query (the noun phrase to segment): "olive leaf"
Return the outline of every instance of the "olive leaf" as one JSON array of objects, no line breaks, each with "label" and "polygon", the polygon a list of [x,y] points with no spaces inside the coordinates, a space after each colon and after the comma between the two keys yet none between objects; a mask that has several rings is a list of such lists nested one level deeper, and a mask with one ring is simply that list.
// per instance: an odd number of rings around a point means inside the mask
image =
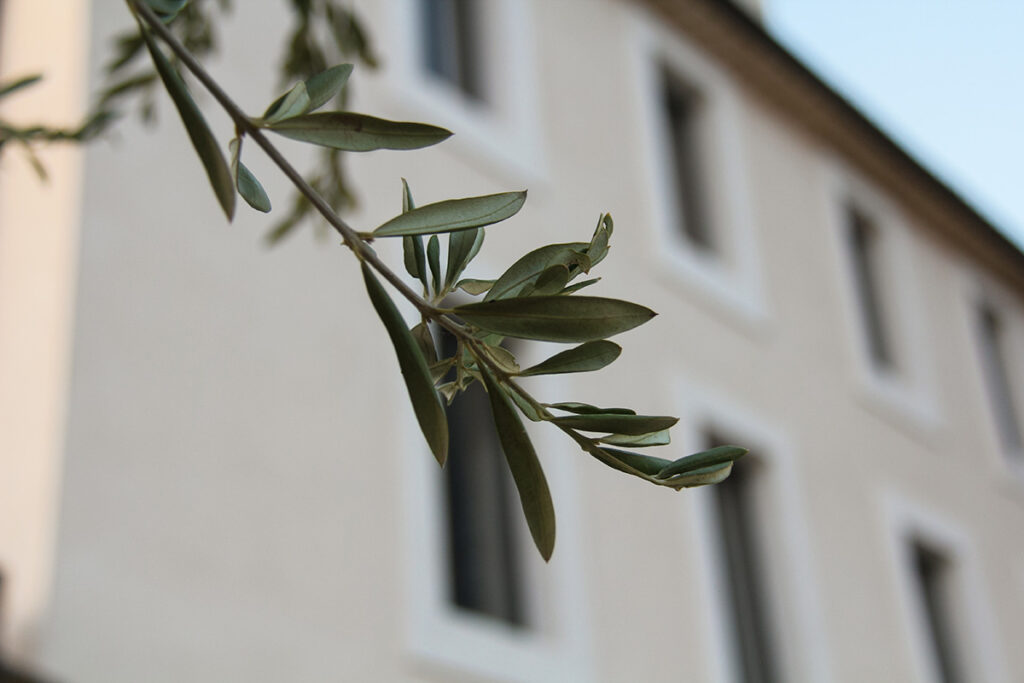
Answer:
[{"label": "olive leaf", "polygon": [[656,315],[653,311],[637,304],[615,299],[575,296],[540,296],[487,301],[459,306],[454,309],[455,313],[467,322],[487,331],[511,337],[560,342],[582,342],[599,340],[634,328],[648,321]]},{"label": "olive leaf", "polygon": [[305,83],[301,82],[296,84],[293,88],[273,102],[262,116],[263,125],[269,125],[304,114],[310,109],[311,101]]},{"label": "olive leaf", "polygon": [[555,541],[555,513],[546,479],[530,439],[507,394],[488,369],[484,368],[482,375],[491,406],[496,431],[517,488],[526,520],[536,546],[545,562],[551,558]]},{"label": "olive leaf", "polygon": [[528,376],[595,371],[608,365],[618,358],[622,351],[621,346],[606,340],[588,342],[557,354],[538,364],[520,372],[520,376]]},{"label": "olive leaf", "polygon": [[337,96],[348,80],[353,70],[353,64],[343,64],[325,70],[309,79],[305,83],[305,88],[309,98],[309,103],[306,111],[315,111]]},{"label": "olive leaf", "polygon": [[516,214],[524,204],[526,197],[526,191],[497,194],[459,199],[446,200],[423,206],[402,214],[386,222],[373,231],[374,237],[381,237],[449,232],[481,227],[502,221]]},{"label": "olive leaf", "polygon": [[665,469],[658,473],[658,477],[664,479],[670,478],[676,475],[691,473],[695,471],[732,462],[748,453],[747,449],[741,447],[729,445],[723,445],[678,459],[670,464]]},{"label": "olive leaf", "polygon": [[585,431],[600,432],[606,432],[625,435],[639,435],[670,428],[678,422],[678,418],[669,416],[628,415],[605,413],[607,414],[586,414],[554,417],[551,421],[559,426],[568,427]]},{"label": "olive leaf", "polygon": [[484,240],[484,230],[480,228],[465,230],[452,233],[449,237],[449,249],[447,259],[447,265],[443,288],[446,292],[451,290],[466,267],[478,253]]},{"label": "olive leaf", "polygon": [[259,211],[266,213],[271,211],[271,202],[260,182],[240,160],[242,143],[240,138],[235,138],[229,144],[229,149],[231,153],[230,168],[238,192],[251,207]]},{"label": "olive leaf", "polygon": [[418,149],[439,143],[451,136],[451,132],[443,128],[420,123],[391,121],[366,115],[349,112],[320,112],[288,118],[269,125],[268,129],[285,137],[326,147],[343,150],[361,152],[383,149],[404,150]]},{"label": "olive leaf", "polygon": [[[420,280],[426,293],[428,287],[426,258],[421,236],[417,235],[403,236],[403,247],[404,265],[411,276]],[[406,213],[416,208],[406,178],[402,178],[403,193],[402,198],[402,212]]]},{"label": "olive leaf", "polygon": [[[142,28],[141,32],[158,73],[182,120],[191,141],[202,163],[219,202],[229,221],[233,218],[236,200],[235,188],[230,170],[217,142],[204,117],[188,91],[187,86],[159,48],[147,29]],[[167,1],[164,5],[181,7],[185,4]]]},{"label": "olive leaf", "polygon": [[531,251],[516,261],[499,277],[483,301],[517,297],[522,290],[533,282],[546,270],[553,265],[560,264],[569,268],[585,266],[584,270],[589,270],[590,262],[584,251],[589,247],[585,242],[547,245]]},{"label": "olive leaf", "polygon": [[438,463],[443,466],[447,458],[449,436],[445,412],[433,387],[433,381],[426,361],[417,343],[391,299],[364,261],[361,267],[370,300],[382,321],[392,342],[414,411],[423,433]]}]

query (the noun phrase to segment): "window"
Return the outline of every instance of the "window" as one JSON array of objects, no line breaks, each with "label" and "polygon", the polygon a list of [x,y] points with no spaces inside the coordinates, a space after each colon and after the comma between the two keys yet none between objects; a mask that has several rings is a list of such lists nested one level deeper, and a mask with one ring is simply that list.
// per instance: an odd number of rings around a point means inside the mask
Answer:
[{"label": "window", "polygon": [[481,64],[482,52],[479,48],[478,41],[481,35],[478,20],[479,0],[420,0],[423,60],[427,70],[455,87],[468,97],[475,100],[484,101],[484,70]]},{"label": "window", "polygon": [[389,102],[389,118],[428,121],[458,132],[444,147],[456,151],[462,162],[471,164],[475,173],[488,169],[515,174],[520,184],[534,186],[547,178],[538,97],[544,92],[538,85],[539,71],[535,65],[532,4],[518,0],[391,0],[388,5],[395,30],[384,96]]},{"label": "window", "polygon": [[1024,438],[1015,402],[1006,352],[1006,336],[1002,321],[994,308],[988,304],[982,304],[978,310],[978,329],[982,368],[989,393],[997,429],[1004,448],[1019,457],[1024,456]]},{"label": "window", "polygon": [[862,211],[849,204],[846,209],[847,235],[855,293],[860,311],[862,327],[869,356],[874,367],[881,371],[893,371],[895,365],[893,348],[882,299],[879,264],[879,240],[876,226]]},{"label": "window", "polygon": [[957,650],[954,607],[952,591],[952,568],[950,560],[939,551],[918,540],[911,542],[912,568],[926,627],[928,645],[935,664],[934,669],[940,683],[958,683],[964,680]]},{"label": "window", "polygon": [[681,80],[667,68],[663,67],[663,81],[664,107],[667,131],[673,163],[675,194],[679,228],[685,240],[694,248],[709,252],[714,250],[712,229],[707,212],[707,199],[704,193],[704,170],[701,157],[703,105],[700,93],[690,85]]},{"label": "window", "polygon": [[760,333],[768,314],[762,279],[757,224],[758,217],[752,203],[742,91],[732,75],[699,47],[642,11],[633,16],[635,91],[620,98],[634,107],[644,174],[636,183],[648,193],[644,203],[651,216],[642,222],[650,226],[654,239],[647,240],[656,280],[745,332]]},{"label": "window", "polygon": [[[769,683],[782,680],[779,675],[769,616],[768,596],[758,530],[755,491],[758,463],[748,455],[736,463],[729,478],[712,488],[720,545],[720,563],[726,577],[729,619],[736,664],[737,680],[746,683]],[[708,443],[732,443],[716,434],[709,434]]]},{"label": "window", "polygon": [[[450,583],[449,599],[455,606],[520,627],[528,625],[524,601],[524,576],[521,570],[522,523],[513,483],[499,443],[493,429],[488,398],[478,382],[457,397],[448,409],[450,439],[449,456],[445,471],[445,498],[447,506],[447,533]],[[444,355],[454,354],[456,347],[454,336],[441,332]]]}]

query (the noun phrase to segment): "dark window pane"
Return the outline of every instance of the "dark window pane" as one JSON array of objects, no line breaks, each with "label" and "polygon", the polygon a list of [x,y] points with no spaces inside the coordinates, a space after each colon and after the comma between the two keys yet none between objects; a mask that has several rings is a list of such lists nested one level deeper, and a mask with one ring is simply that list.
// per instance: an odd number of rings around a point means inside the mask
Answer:
[{"label": "dark window pane", "polygon": [[701,161],[700,120],[702,104],[698,93],[665,70],[663,74],[664,109],[667,122],[673,162],[673,169],[677,200],[678,216],[681,223],[680,228],[685,238],[691,245],[704,250],[712,250],[714,246],[712,232],[708,220],[703,183],[703,170]]},{"label": "dark window pane", "polygon": [[847,211],[849,247],[852,261],[854,281],[865,335],[871,360],[875,367],[882,370],[891,370],[894,366],[894,358],[882,304],[878,268],[878,241],[877,230],[868,218],[855,208],[849,207]]},{"label": "dark window pane", "polygon": [[1002,325],[995,310],[984,304],[979,311],[979,329],[982,365],[992,404],[997,427],[1004,446],[1010,452],[1020,454],[1024,445],[1018,416],[1005,355]]},{"label": "dark window pane", "polygon": [[913,568],[927,623],[929,644],[936,663],[936,669],[941,683],[958,683],[963,680],[956,655],[953,622],[954,613],[950,598],[950,588],[951,568],[948,560],[939,553],[915,541],[913,545]]},{"label": "dark window pane", "polygon": [[[764,583],[764,571],[759,544],[754,493],[757,464],[747,457],[736,463],[728,480],[710,488],[714,497],[719,526],[718,530],[722,553],[722,563],[728,583],[728,594],[734,647],[738,660],[738,669],[742,683],[770,683],[781,680],[778,673],[769,619],[767,595]],[[716,437],[708,441],[714,443],[732,443]]]},{"label": "dark window pane", "polygon": [[482,55],[480,48],[480,26],[478,22],[479,0],[421,0],[423,58],[428,70],[450,83],[470,98],[483,101],[484,95],[481,63]]},{"label": "dark window pane", "polygon": [[[511,478],[494,431],[488,399],[482,387],[478,383],[456,398],[448,410],[450,437],[449,459],[445,469],[445,487],[447,502],[450,569],[450,600],[458,607],[492,617],[516,626],[525,626],[527,621],[524,608],[519,535]],[[450,356],[455,350],[454,338],[447,334],[442,334],[443,351]]]}]

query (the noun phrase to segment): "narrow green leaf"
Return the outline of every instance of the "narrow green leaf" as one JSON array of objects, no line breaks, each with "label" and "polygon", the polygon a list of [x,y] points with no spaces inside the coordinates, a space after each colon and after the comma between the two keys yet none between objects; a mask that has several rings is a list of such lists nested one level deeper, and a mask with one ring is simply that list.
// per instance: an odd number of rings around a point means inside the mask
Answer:
[{"label": "narrow green leaf", "polygon": [[289,138],[331,148],[359,152],[383,149],[407,150],[422,148],[436,144],[450,137],[451,132],[445,129],[421,123],[390,121],[352,112],[319,112],[281,120],[268,128],[272,131]]},{"label": "narrow green leaf", "polygon": [[555,515],[549,489],[539,461],[525,429],[506,392],[488,370],[484,369],[483,378],[491,405],[496,430],[519,493],[521,504],[536,547],[545,561],[549,560],[553,551],[555,539]]},{"label": "narrow green leaf", "polygon": [[310,108],[310,98],[305,83],[299,82],[289,91],[273,102],[268,108],[262,117],[264,125],[272,125],[281,121],[305,114]]},{"label": "narrow green leaf", "polygon": [[595,284],[601,280],[599,276],[598,278],[588,279],[566,287],[558,294],[563,295],[571,294],[591,285]]},{"label": "narrow green leaf", "polygon": [[561,264],[571,269],[584,263],[589,270],[589,261],[584,252],[588,245],[584,243],[568,243],[543,246],[528,253],[516,261],[498,279],[485,298],[486,301],[516,297],[549,267],[556,264]]},{"label": "narrow green leaf", "polygon": [[269,213],[272,207],[269,197],[259,181],[245,165],[239,161],[238,163],[237,182],[237,188],[239,193],[243,198],[252,208],[265,213]]},{"label": "narrow green leaf", "polygon": [[[425,292],[428,287],[428,277],[425,253],[421,237],[417,235],[403,237],[403,249],[404,263],[407,271],[411,276],[420,280]],[[409,186],[405,178],[402,178],[403,191],[402,200],[402,212],[406,213],[415,207]]]},{"label": "narrow green leaf", "polygon": [[669,416],[624,415],[619,414],[587,414],[555,417],[552,421],[557,425],[585,431],[630,435],[638,435],[667,429],[678,422],[678,418]]},{"label": "narrow green leaf", "polygon": [[604,452],[610,455],[617,460],[642,473],[649,476],[655,476],[666,467],[671,462],[665,459],[611,448],[601,448]]},{"label": "narrow green leaf", "polygon": [[570,277],[569,268],[561,264],[556,264],[546,269],[539,275],[531,288],[526,288],[519,296],[546,296],[560,294],[568,282]]},{"label": "narrow green leaf", "polygon": [[495,281],[493,280],[467,279],[462,279],[456,285],[456,289],[460,289],[472,295],[479,295],[488,291],[493,285]]},{"label": "narrow green leaf", "polygon": [[729,475],[733,466],[732,462],[725,463],[704,468],[663,480],[662,485],[669,486],[678,490],[682,488],[687,488],[715,484],[719,483],[725,480]]},{"label": "narrow green leaf", "polygon": [[230,170],[236,187],[239,193],[252,208],[266,213],[271,210],[270,200],[262,186],[248,168],[241,163],[240,156],[243,141],[237,137],[230,141],[229,145],[230,155]]},{"label": "narrow green leaf", "polygon": [[519,371],[519,366],[514,355],[509,351],[501,346],[493,345],[485,345],[484,348],[489,357],[493,361],[504,371],[509,374],[517,374]]},{"label": "narrow green leaf", "polygon": [[484,230],[480,228],[453,232],[449,237],[449,246],[444,285],[444,291],[450,291],[467,265],[478,253],[484,239]]},{"label": "narrow green leaf", "polygon": [[667,445],[671,442],[670,435],[668,430],[661,430],[641,435],[626,435],[614,434],[603,437],[598,440],[603,443],[611,445],[633,447],[635,448]]},{"label": "narrow green leaf", "polygon": [[620,346],[607,340],[599,340],[586,343],[568,350],[559,353],[536,365],[521,372],[520,376],[528,376],[595,371],[608,365],[618,358],[622,350]]},{"label": "narrow green leaf", "polygon": [[732,462],[748,453],[747,449],[738,446],[724,445],[681,458],[673,462],[658,474],[659,478],[667,479],[677,475],[690,473],[697,470]]},{"label": "narrow green leaf", "polygon": [[605,258],[609,250],[609,243],[611,235],[613,231],[613,222],[610,214],[603,214],[599,220],[590,244],[587,250],[588,257],[590,258],[592,267],[596,265]]},{"label": "narrow green leaf", "polygon": [[326,104],[338,94],[346,83],[353,69],[353,64],[342,64],[328,69],[307,80],[305,84],[309,99],[308,111],[314,111]]},{"label": "narrow green leaf", "polygon": [[603,408],[584,403],[574,402],[563,402],[561,403],[545,404],[547,407],[582,415],[599,414],[636,415],[634,410],[626,408]]},{"label": "narrow green leaf", "polygon": [[384,223],[373,232],[375,237],[382,237],[415,234],[428,234],[457,231],[489,225],[506,219],[516,214],[524,204],[527,192],[521,191],[459,199],[447,200],[426,205],[398,216]]},{"label": "narrow green leaf", "polygon": [[564,297],[557,295],[496,300],[467,304],[455,308],[455,313],[467,322],[484,330],[511,337],[560,342],[581,342],[599,340],[629,330],[646,322],[656,315],[653,311],[637,304],[615,299],[579,296]]},{"label": "narrow green leaf", "polygon": [[433,290],[436,293],[440,292],[440,280],[441,276],[440,271],[440,250],[439,241],[436,235],[432,235],[428,242],[427,249],[427,258],[431,274]]},{"label": "narrow green leaf", "polygon": [[447,458],[448,444],[448,430],[445,412],[433,387],[433,381],[425,359],[401,315],[383,287],[364,262],[361,267],[369,296],[392,341],[413,408],[422,431],[437,461],[443,466]]},{"label": "narrow green leaf", "polygon": [[438,358],[433,337],[426,323],[420,322],[409,330],[417,344],[427,363],[432,364],[436,362]]},{"label": "narrow green leaf", "polygon": [[181,117],[191,141],[205,169],[217,197],[229,221],[233,218],[236,199],[235,189],[230,170],[218,145],[201,112],[189,93],[184,82],[159,48],[148,30],[142,28],[142,34],[158,72]]},{"label": "narrow green leaf", "polygon": [[534,422],[541,422],[545,420],[537,409],[528,401],[513,390],[508,393],[508,395],[518,407],[523,414],[530,420]]}]

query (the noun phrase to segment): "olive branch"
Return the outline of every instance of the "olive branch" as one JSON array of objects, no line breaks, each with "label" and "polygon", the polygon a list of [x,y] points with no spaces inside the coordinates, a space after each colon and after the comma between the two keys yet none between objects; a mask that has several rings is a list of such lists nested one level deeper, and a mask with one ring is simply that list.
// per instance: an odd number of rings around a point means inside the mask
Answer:
[{"label": "olive branch", "polygon": [[[737,446],[721,446],[671,461],[631,450],[666,445],[676,417],[638,414],[629,408],[604,408],[578,402],[542,403],[521,386],[521,377],[601,370],[619,357],[622,348],[607,339],[649,321],[656,314],[646,307],[622,300],[576,294],[598,278],[581,279],[607,256],[614,223],[608,214],[601,215],[589,241],[546,245],[526,253],[492,281],[460,277],[482,246],[485,228],[514,216],[526,201],[526,191],[447,200],[417,207],[403,179],[402,213],[369,232],[357,232],[333,210],[329,202],[301,176],[268,139],[267,132],[337,151],[364,152],[380,149],[413,150],[441,143],[452,132],[424,123],[390,121],[349,111],[318,111],[342,92],[353,69],[349,63],[326,69],[275,99],[260,117],[246,115],[167,27],[189,0],[126,0],[158,75],[176,107],[228,221],[234,217],[237,195],[257,211],[270,211],[270,201],[260,182],[241,161],[245,138],[259,146],[358,258],[368,295],[392,342],[417,421],[436,460],[443,467],[448,453],[448,426],[444,406],[476,381],[486,388],[497,434],[511,472],[533,540],[545,561],[551,557],[555,539],[555,513],[545,476],[521,418],[554,425],[591,456],[614,469],[674,490],[720,482],[729,475],[734,461],[748,451]],[[161,40],[177,60],[207,90],[233,121],[236,133],[225,156],[178,71],[156,42]],[[529,368],[520,368],[513,354],[500,344],[507,338],[577,344]],[[419,293],[381,260],[370,243],[384,238],[402,238],[405,271],[419,284]],[[388,293],[381,278],[415,307],[420,320],[410,328]],[[433,334],[438,327],[456,338],[456,350],[450,358],[440,354]],[[447,308],[446,301],[456,289],[480,300]],[[447,239],[445,267],[441,268],[441,234]]]}]

